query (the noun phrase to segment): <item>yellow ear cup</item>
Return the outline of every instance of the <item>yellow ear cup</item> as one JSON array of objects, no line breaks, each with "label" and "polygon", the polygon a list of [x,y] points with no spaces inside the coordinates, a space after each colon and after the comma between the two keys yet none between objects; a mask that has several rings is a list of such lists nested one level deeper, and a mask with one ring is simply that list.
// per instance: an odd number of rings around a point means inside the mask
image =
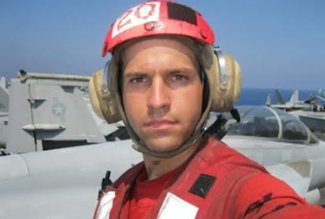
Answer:
[{"label": "yellow ear cup", "polygon": [[213,63],[211,67],[207,73],[209,77],[213,80],[209,82],[210,84],[210,95],[212,95],[211,111],[220,112],[226,112],[231,110],[239,96],[241,88],[242,77],[241,73],[241,69],[237,61],[232,57],[228,55],[224,55],[225,68],[226,72],[226,84],[221,84],[223,83],[220,72],[219,61],[217,56],[215,56]]},{"label": "yellow ear cup", "polygon": [[111,94],[108,90],[108,89],[104,87],[103,78],[103,70],[99,70],[94,73],[89,82],[89,88],[88,86],[91,104],[96,114],[100,117],[104,119],[109,123],[113,123],[117,122],[121,120],[121,117],[118,110],[116,102]]}]

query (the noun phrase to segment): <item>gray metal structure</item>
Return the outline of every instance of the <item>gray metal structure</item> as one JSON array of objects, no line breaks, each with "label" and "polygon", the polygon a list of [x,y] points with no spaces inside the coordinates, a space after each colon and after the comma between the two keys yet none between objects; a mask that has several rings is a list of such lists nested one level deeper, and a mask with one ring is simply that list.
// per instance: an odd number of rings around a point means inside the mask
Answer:
[{"label": "gray metal structure", "polygon": [[9,111],[9,95],[7,87],[7,82],[5,77],[0,77],[0,111],[1,113],[5,113]]},{"label": "gray metal structure", "polygon": [[9,101],[9,91],[8,93],[6,78],[2,77],[0,79],[0,151],[1,149],[0,154],[3,152],[6,144],[6,137],[7,133],[6,130],[8,122]]},{"label": "gray metal structure", "polygon": [[99,119],[91,109],[87,94],[87,90],[89,77],[72,75],[41,74],[39,73],[25,73],[19,75],[19,77],[11,80],[11,85],[9,88],[10,97],[9,112],[9,123],[7,128],[6,151],[9,153],[20,153],[44,150],[77,145],[83,145],[106,142],[105,135],[117,129],[115,126],[110,126],[102,120]]}]

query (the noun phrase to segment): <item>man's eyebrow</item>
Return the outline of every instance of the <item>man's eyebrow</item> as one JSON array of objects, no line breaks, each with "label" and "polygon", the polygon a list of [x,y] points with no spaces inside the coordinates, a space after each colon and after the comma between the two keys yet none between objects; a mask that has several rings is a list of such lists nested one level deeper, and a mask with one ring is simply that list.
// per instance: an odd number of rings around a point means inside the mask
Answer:
[{"label": "man's eyebrow", "polygon": [[126,77],[143,76],[148,75],[146,73],[142,72],[135,71],[131,71],[129,72],[124,72],[123,76]]}]

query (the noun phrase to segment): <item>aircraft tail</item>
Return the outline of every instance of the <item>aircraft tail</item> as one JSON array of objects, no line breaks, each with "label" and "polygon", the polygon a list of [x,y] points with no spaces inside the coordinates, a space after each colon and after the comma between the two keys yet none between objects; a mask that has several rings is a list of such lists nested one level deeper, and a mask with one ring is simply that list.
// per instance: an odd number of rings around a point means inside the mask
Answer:
[{"label": "aircraft tail", "polygon": [[265,106],[266,105],[267,106],[271,106],[272,105],[272,101],[271,94],[268,94],[266,98]]},{"label": "aircraft tail", "polygon": [[289,101],[289,103],[291,103],[293,105],[299,102],[299,90],[295,90],[292,95]]},{"label": "aircraft tail", "polygon": [[319,89],[318,91],[318,95],[323,98],[325,98],[325,89],[323,88],[324,89]]},{"label": "aircraft tail", "polygon": [[278,89],[275,90],[277,102],[279,104],[285,104],[285,103],[284,99],[282,95]]}]

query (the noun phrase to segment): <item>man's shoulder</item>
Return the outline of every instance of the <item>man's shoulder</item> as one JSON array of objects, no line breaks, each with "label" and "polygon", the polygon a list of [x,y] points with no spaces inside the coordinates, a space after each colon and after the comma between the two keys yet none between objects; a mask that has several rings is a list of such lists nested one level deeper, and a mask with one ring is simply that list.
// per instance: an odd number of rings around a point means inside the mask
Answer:
[{"label": "man's shoulder", "polygon": [[258,217],[269,218],[296,218],[296,216],[300,218],[325,218],[325,211],[317,206],[311,205],[302,198],[289,186],[284,182],[268,174],[260,173],[252,176],[239,186],[238,190],[232,195],[236,196],[235,200],[236,212],[244,218],[254,218]]},{"label": "man's shoulder", "polygon": [[251,170],[249,171],[267,172],[262,165],[252,160],[241,153],[237,151],[221,141],[211,136],[209,136],[206,140],[204,149],[199,153],[200,157],[211,166],[215,166],[222,167],[230,169],[235,169],[237,168]]}]

